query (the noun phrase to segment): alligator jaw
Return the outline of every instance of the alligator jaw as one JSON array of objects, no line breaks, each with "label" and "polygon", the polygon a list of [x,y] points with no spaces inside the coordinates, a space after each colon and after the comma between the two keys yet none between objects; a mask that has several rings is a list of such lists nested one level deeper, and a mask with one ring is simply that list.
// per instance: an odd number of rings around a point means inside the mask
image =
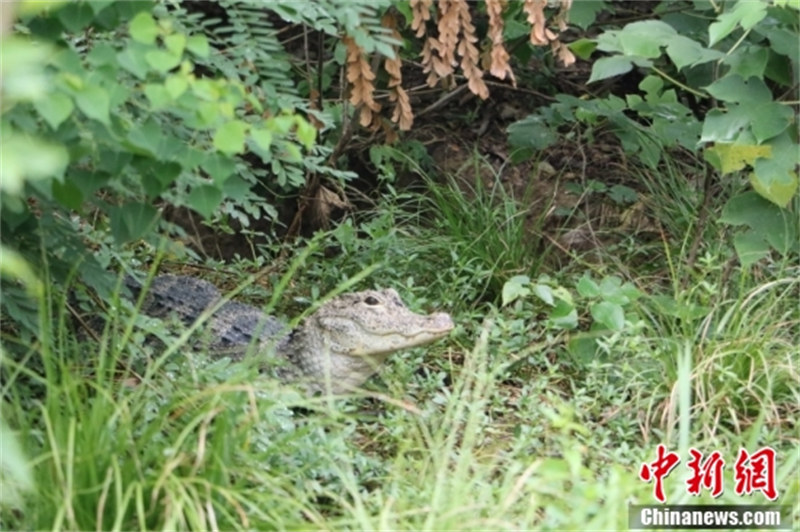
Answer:
[{"label": "alligator jaw", "polygon": [[364,353],[357,353],[362,355],[390,353],[398,350],[425,345],[433,342],[448,335],[454,327],[453,319],[446,313],[436,313],[428,316],[418,315],[408,312],[414,316],[409,320],[410,316],[406,316],[408,325],[413,323],[413,327],[383,334],[377,333],[372,333],[372,350],[368,345]]}]

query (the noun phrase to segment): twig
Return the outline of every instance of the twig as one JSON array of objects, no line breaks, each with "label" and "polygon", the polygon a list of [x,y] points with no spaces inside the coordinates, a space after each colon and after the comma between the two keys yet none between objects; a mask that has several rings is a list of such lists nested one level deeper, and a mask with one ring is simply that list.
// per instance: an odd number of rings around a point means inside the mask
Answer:
[{"label": "twig", "polygon": [[465,91],[468,87],[465,83],[457,87],[453,90],[445,94],[441,97],[435,102],[416,114],[417,118],[422,116],[430,112],[437,110],[444,106],[448,102]]},{"label": "twig", "polygon": [[[711,190],[713,181],[713,170],[711,166],[706,163],[706,170],[704,180],[703,200],[695,227],[692,242],[687,259],[687,272],[691,270],[694,266],[702,237],[705,224],[708,217],[709,208],[712,198]],[[683,286],[688,280],[688,275],[682,279]]]},{"label": "twig", "polygon": [[97,343],[100,343],[100,338],[96,331],[86,322],[78,311],[68,302],[66,302],[66,307],[74,320],[77,321],[81,328],[87,334]]}]

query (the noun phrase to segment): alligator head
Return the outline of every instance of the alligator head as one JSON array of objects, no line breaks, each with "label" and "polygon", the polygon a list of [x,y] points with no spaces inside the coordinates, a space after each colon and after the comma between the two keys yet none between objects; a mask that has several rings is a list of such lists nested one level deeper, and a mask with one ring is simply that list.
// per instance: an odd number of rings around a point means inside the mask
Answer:
[{"label": "alligator head", "polygon": [[307,379],[313,381],[312,388],[340,393],[358,386],[377,371],[383,361],[392,353],[399,350],[427,344],[447,335],[455,327],[451,318],[446,312],[427,315],[417,314],[408,309],[394,289],[377,291],[366,291],[341,295],[323,305],[314,313],[278,347],[278,353],[295,362]]}]

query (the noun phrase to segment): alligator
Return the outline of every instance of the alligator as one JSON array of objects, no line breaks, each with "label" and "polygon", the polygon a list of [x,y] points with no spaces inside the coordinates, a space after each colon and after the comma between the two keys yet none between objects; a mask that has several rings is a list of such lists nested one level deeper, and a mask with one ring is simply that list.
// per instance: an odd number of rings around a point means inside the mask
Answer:
[{"label": "alligator", "polygon": [[[213,312],[203,326],[208,352],[222,354],[238,359],[247,354],[260,357],[259,364],[273,358],[276,376],[283,382],[300,384],[310,393],[342,394],[356,389],[378,370],[388,356],[399,350],[428,344],[447,335],[454,327],[451,317],[443,312],[426,315],[417,314],[408,309],[394,289],[383,289],[342,294],[323,304],[292,330],[275,317],[266,315],[259,308],[234,301],[226,302]],[[191,325],[205,312],[219,303],[222,296],[217,287],[207,281],[187,276],[166,274],[154,277],[148,287],[140,308],[144,314],[159,318],[175,317],[186,325]],[[127,275],[126,285],[135,297],[139,297],[144,285]]]}]

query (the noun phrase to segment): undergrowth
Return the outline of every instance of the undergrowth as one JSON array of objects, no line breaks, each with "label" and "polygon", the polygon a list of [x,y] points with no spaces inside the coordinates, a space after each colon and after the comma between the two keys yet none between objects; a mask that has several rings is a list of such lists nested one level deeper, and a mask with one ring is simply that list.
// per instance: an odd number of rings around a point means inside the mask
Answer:
[{"label": "undergrowth", "polygon": [[[628,503],[653,503],[652,486],[637,479],[640,465],[653,459],[660,442],[687,460],[689,446],[708,452],[718,449],[731,465],[740,447],[752,452],[767,445],[778,452],[776,479],[781,502],[795,500],[800,493],[796,404],[800,403],[798,268],[791,261],[764,261],[748,269],[728,266],[730,250],[716,241],[703,244],[695,268],[684,272],[687,247],[682,241],[664,242],[664,263],[648,265],[647,277],[625,266],[624,246],[604,261],[577,260],[554,272],[515,247],[524,236],[522,204],[496,188],[465,191],[455,181],[428,182],[424,197],[400,197],[359,222],[348,222],[308,243],[307,251],[269,277],[274,297],[261,297],[264,306],[274,303],[277,314],[297,315],[333,289],[394,286],[413,309],[442,309],[453,313],[458,327],[447,341],[397,355],[359,394],[342,398],[310,398],[261,376],[250,364],[210,358],[189,345],[187,336],[161,331],[169,355],[147,343],[129,306],[112,300],[107,324],[98,342],[74,335],[60,295],[46,292],[40,303],[40,338],[26,344],[4,333],[3,416],[22,448],[10,451],[30,458],[30,472],[4,466],[4,486],[17,477],[19,497],[3,506],[3,529],[394,529],[617,529],[627,527]],[[684,484],[688,472],[683,466],[665,481],[669,503],[742,502],[734,493],[731,466],[726,469],[724,495],[719,499],[687,496]],[[523,273],[530,278],[512,302],[500,296],[509,280]],[[430,205],[427,216],[411,217],[401,203],[411,200]],[[569,294],[575,322],[557,315],[557,303]],[[242,296],[256,300],[262,285],[239,286]],[[621,326],[603,313],[616,303],[623,312]],[[322,243],[337,245],[337,253],[325,259]],[[758,492],[745,502],[768,503]],[[247,277],[248,264],[242,262],[240,276]]]}]

